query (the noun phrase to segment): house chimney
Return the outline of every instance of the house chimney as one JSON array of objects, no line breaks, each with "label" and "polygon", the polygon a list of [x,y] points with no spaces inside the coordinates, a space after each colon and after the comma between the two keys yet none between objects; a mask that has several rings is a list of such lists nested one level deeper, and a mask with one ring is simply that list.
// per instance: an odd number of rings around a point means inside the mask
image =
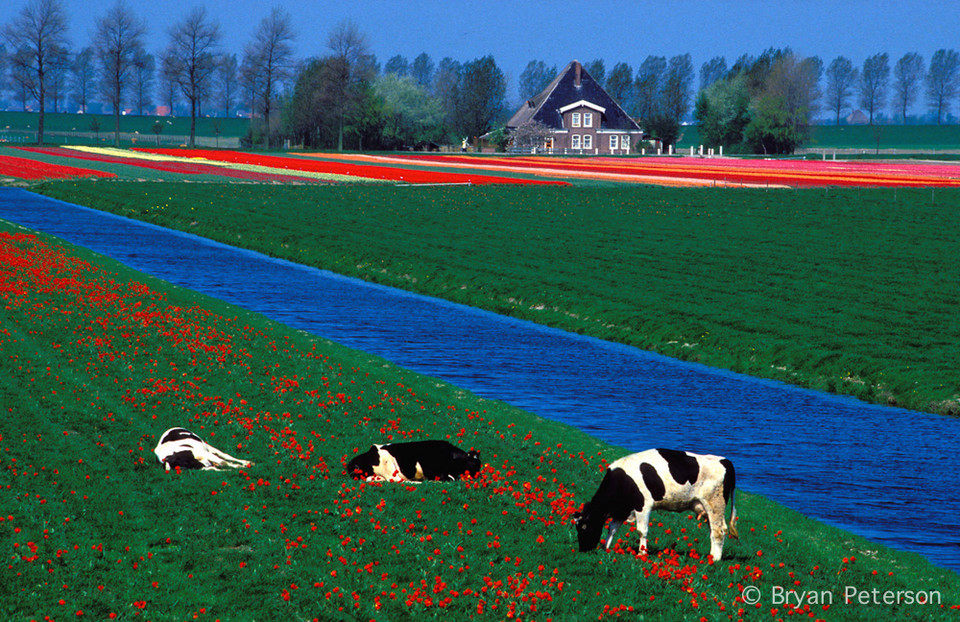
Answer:
[{"label": "house chimney", "polygon": [[574,86],[578,88],[581,86],[581,65],[578,61],[574,61],[575,79]]}]

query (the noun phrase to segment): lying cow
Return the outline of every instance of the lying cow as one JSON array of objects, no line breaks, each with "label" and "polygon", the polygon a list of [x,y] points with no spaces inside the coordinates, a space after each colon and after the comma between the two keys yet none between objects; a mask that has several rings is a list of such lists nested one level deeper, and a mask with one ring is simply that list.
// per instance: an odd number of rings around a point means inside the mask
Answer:
[{"label": "lying cow", "polygon": [[612,518],[605,547],[609,549],[620,526],[626,521],[635,521],[640,534],[639,550],[641,554],[646,551],[646,539],[651,511],[655,509],[674,511],[694,510],[700,520],[705,514],[709,521],[711,544],[710,553],[715,561],[720,560],[725,537],[728,531],[725,515],[728,501],[732,507],[729,531],[730,538],[737,538],[736,522],[737,518],[734,502],[735,470],[730,460],[719,456],[695,454],[681,451],[662,449],[652,449],[623,457],[610,464],[594,497],[574,516],[580,551],[591,551],[597,546],[607,518]]},{"label": "lying cow", "polygon": [[201,440],[197,435],[184,428],[174,427],[164,432],[154,451],[159,462],[164,465],[167,471],[178,467],[182,469],[207,469],[218,470],[226,468],[239,468],[252,464],[231,456],[215,448]]},{"label": "lying cow", "polygon": [[440,440],[425,440],[409,442],[373,445],[365,452],[354,457],[347,465],[347,471],[353,478],[360,479],[393,481],[457,480],[467,472],[474,474],[478,473],[481,467],[478,451],[466,452],[448,442]]}]

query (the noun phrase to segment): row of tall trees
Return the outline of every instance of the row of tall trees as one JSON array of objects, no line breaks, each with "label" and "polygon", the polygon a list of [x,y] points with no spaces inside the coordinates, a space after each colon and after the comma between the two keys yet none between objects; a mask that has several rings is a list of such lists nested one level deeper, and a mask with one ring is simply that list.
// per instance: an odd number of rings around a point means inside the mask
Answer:
[{"label": "row of tall trees", "polygon": [[43,142],[45,113],[51,108],[56,112],[71,88],[75,103],[83,113],[96,98],[114,114],[115,143],[120,144],[119,119],[126,105],[133,104],[140,114],[151,106],[152,94],[156,89],[172,111],[179,101],[186,101],[191,119],[190,144],[194,144],[196,119],[202,112],[202,104],[219,96],[224,112],[229,114],[243,89],[253,107],[268,121],[282,85],[295,68],[291,44],[294,38],[290,16],[281,9],[274,9],[259,25],[244,52],[242,65],[238,63],[236,55],[225,54],[220,47],[222,35],[218,24],[201,8],[192,9],[167,31],[168,44],[157,58],[145,49],[146,25],[124,1],[120,0],[97,19],[91,45],[70,54],[64,0],[31,0],[2,30],[4,44],[0,52],[0,66],[24,108],[31,107],[38,111],[38,141]]},{"label": "row of tall trees", "polygon": [[[276,7],[257,26],[241,57],[222,51],[220,26],[201,8],[191,10],[167,31],[167,45],[156,57],[145,50],[146,24],[121,0],[97,19],[91,45],[70,53],[64,0],[31,0],[3,29],[0,69],[21,105],[39,111],[38,135],[43,141],[45,111],[60,109],[69,91],[81,112],[96,101],[113,112],[115,140],[119,144],[119,118],[126,105],[141,114],[153,106],[155,96],[172,110],[185,104],[192,120],[190,142],[194,142],[196,117],[206,113],[231,114],[240,103],[255,116],[250,141],[269,146],[284,138],[313,147],[392,148],[424,142],[449,142],[488,133],[513,110],[506,103],[506,78],[490,55],[464,63],[447,57],[436,63],[424,52],[411,61],[397,54],[380,67],[364,34],[349,21],[332,29],[322,56],[304,61],[293,57],[295,34],[290,15]],[[690,54],[646,57],[636,68],[621,61],[608,70],[602,58],[585,64],[586,70],[644,127],[669,143],[676,139],[681,122],[692,110],[706,142],[736,149],[772,152],[788,150],[803,140],[808,124],[822,108],[839,124],[843,111],[861,105],[871,123],[889,106],[902,121],[923,95],[938,124],[948,115],[960,91],[960,53],[939,49],[927,65],[918,53],[905,54],[891,69],[888,54],[873,55],[858,67],[842,55],[825,67],[818,57],[800,58],[788,50],[769,49],[758,57],[743,55],[730,68],[723,57],[714,57],[699,67],[699,86]],[[557,76],[558,67],[535,59],[519,74],[518,91],[522,101],[536,95]]]},{"label": "row of tall trees", "polygon": [[[701,70],[701,90],[697,97],[695,115],[703,144],[722,145],[728,150],[758,153],[790,153],[805,140],[811,120],[820,111],[821,101],[839,125],[843,111],[849,109],[854,95],[871,125],[889,101],[896,115],[904,122],[923,90],[926,94],[928,107],[939,125],[960,90],[960,54],[952,50],[939,50],[933,55],[928,68],[918,53],[908,53],[898,60],[891,71],[889,55],[881,53],[868,57],[860,69],[843,56],[834,59],[824,71],[823,61],[816,57],[801,58],[788,49],[768,49],[758,58],[742,57],[727,71],[721,62],[713,62]],[[825,75],[826,91],[822,93],[820,85]]]},{"label": "row of tall trees", "polygon": [[904,54],[891,68],[889,55],[882,52],[867,58],[860,69],[847,58],[842,56],[835,58],[826,69],[826,83],[825,104],[834,116],[835,122],[839,124],[842,112],[850,107],[853,96],[868,116],[869,123],[873,123],[876,115],[883,110],[890,96],[889,103],[894,116],[905,123],[909,110],[919,101],[921,94],[926,95],[927,107],[937,124],[941,124],[960,91],[960,52],[942,49],[935,52],[927,67],[922,56],[916,52]]}]

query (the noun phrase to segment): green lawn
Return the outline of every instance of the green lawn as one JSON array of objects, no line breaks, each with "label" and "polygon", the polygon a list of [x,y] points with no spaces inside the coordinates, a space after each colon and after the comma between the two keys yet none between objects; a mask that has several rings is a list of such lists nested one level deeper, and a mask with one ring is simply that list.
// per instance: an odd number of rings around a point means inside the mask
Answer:
[{"label": "green lawn", "polygon": [[[877,149],[915,151],[960,150],[960,125],[878,125],[874,126],[860,125],[812,125],[810,129],[810,138],[800,147],[811,149],[856,149],[871,152]],[[677,146],[679,150],[687,150],[691,147],[699,147],[699,134],[697,126],[684,126]]]},{"label": "green lawn", "polygon": [[[102,142],[112,143],[114,128],[114,115],[92,114],[46,113],[44,121],[45,133],[49,133],[44,142],[54,143],[65,142],[69,144],[90,143],[93,139],[72,135],[76,132],[95,135],[99,133]],[[158,120],[162,125],[161,137],[179,135],[190,135],[190,117],[166,117],[123,115],[120,119],[120,132],[125,133],[139,133],[142,137],[140,143],[154,144],[156,139],[153,127]],[[22,139],[35,143],[38,120],[38,113],[0,111],[0,140],[13,141]],[[246,135],[250,123],[249,119],[206,117],[197,117],[196,136],[216,137],[218,131],[222,140],[233,139]],[[60,132],[71,133],[66,136]]]},{"label": "green lawn", "polygon": [[65,182],[40,185],[38,192],[258,250],[275,256],[718,367],[910,408],[953,414],[960,412],[960,329],[957,248],[960,243],[960,193],[946,190],[814,190],[674,189],[654,187],[491,188],[297,187],[96,182]]},{"label": "green lawn", "polygon": [[[0,615],[6,620],[506,620],[775,620],[798,616],[831,620],[953,620],[960,605],[960,578],[913,555],[896,552],[798,515],[759,496],[738,492],[741,540],[727,542],[723,560],[712,564],[702,557],[708,539],[706,527],[689,514],[653,514],[650,555],[635,558],[636,534],[625,527],[613,552],[577,553],[569,515],[594,493],[605,463],[625,453],[576,430],[475,395],[136,272],[53,239],[11,238],[18,230],[0,223],[0,354],[6,371],[0,377],[0,547],[6,554],[0,574]],[[344,462],[375,442],[430,437],[479,448],[485,467],[475,480],[414,486],[359,483],[346,477]],[[215,445],[255,464],[241,471],[165,473],[155,464],[152,449],[163,429],[185,424]],[[906,592],[935,598],[933,606],[904,602]],[[871,602],[843,602],[850,585]],[[899,603],[877,605],[872,591],[898,599]],[[742,601],[748,587],[761,598],[756,606]],[[787,605],[784,590],[796,590]]]}]

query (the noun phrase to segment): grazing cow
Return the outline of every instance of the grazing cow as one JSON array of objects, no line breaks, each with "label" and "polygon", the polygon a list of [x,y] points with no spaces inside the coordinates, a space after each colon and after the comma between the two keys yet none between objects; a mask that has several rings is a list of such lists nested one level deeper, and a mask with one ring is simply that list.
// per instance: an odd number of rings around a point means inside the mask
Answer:
[{"label": "grazing cow", "polygon": [[159,462],[164,465],[167,471],[178,467],[182,469],[208,469],[219,470],[225,468],[240,468],[253,463],[242,461],[219,450],[206,443],[195,434],[184,428],[175,427],[167,430],[163,433],[154,451]]},{"label": "grazing cow", "polygon": [[734,502],[735,470],[730,460],[719,456],[695,454],[681,451],[662,449],[652,449],[623,457],[610,464],[595,495],[574,518],[581,552],[593,550],[598,543],[607,517],[611,520],[605,548],[610,548],[616,532],[625,521],[635,521],[640,534],[639,553],[645,552],[650,513],[654,509],[673,511],[694,510],[700,520],[705,514],[709,521],[711,545],[710,553],[715,561],[720,561],[725,537],[728,531],[725,519],[726,508],[728,501],[732,508],[729,532],[730,538],[737,538],[736,522],[737,518]]},{"label": "grazing cow", "polygon": [[456,480],[467,472],[478,473],[481,467],[478,451],[466,452],[448,442],[440,440],[424,440],[411,442],[373,445],[365,452],[354,457],[347,465],[347,472],[356,479],[379,480],[394,481]]}]

